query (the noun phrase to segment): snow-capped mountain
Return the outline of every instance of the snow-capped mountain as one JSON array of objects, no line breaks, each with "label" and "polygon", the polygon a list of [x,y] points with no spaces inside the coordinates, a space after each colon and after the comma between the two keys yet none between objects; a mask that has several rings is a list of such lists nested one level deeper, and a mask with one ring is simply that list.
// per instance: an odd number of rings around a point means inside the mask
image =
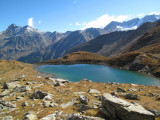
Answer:
[{"label": "snow-capped mountain", "polygon": [[147,22],[154,22],[160,19],[160,15],[148,15],[144,17],[140,19],[141,18],[135,18],[131,20],[122,22],[117,22],[113,21],[109,24],[103,29],[103,33],[107,33],[117,31],[123,31],[134,30],[141,26],[143,24]]}]

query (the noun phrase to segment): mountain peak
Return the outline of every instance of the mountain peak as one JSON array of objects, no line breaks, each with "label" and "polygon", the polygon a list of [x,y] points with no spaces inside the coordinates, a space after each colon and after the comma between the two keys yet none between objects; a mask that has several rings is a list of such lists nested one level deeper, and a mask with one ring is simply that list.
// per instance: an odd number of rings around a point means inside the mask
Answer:
[{"label": "mountain peak", "polygon": [[6,34],[9,35],[11,35],[17,32],[17,29],[21,27],[14,25],[16,24],[12,24],[9,26],[8,27],[6,31]]}]

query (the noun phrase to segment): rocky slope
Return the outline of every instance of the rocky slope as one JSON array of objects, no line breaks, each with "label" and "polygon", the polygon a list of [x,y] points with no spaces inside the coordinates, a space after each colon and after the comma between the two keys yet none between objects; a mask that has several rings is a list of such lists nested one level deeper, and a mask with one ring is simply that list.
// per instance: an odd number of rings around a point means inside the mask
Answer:
[{"label": "rocky slope", "polygon": [[132,120],[143,120],[141,119],[150,120],[158,120],[159,113],[160,109],[159,102],[160,98],[159,87],[153,86],[149,86],[130,84],[106,83],[95,83],[89,80],[82,80],[78,82],[68,82],[67,80],[55,79],[48,76],[44,74],[39,73],[34,70],[32,65],[19,62],[15,61],[8,61],[4,60],[0,62],[0,79],[0,98],[1,96],[0,105],[0,118],[4,120],[6,119],[35,120],[39,119],[44,120],[54,119],[71,120],[85,120],[83,119],[91,120],[116,120],[114,119],[122,120],[128,120],[129,117]]},{"label": "rocky slope", "polygon": [[109,61],[109,64],[112,65],[118,66],[132,70],[139,71],[146,73],[151,74],[157,77],[160,77],[160,55],[159,57],[160,51],[160,25],[149,31],[145,34],[138,40],[132,45],[125,49],[121,54],[124,54],[120,56],[115,58],[111,58]]},{"label": "rocky slope", "polygon": [[7,31],[3,31],[0,36],[0,42],[2,43],[0,46],[0,59],[10,59],[17,60],[22,57],[31,54],[32,52],[39,51],[44,48],[48,46],[52,43],[52,44],[66,36],[66,33],[64,36],[64,34],[53,32],[55,33],[43,33],[39,31],[28,26],[20,27],[15,25],[15,24],[11,24],[6,30]]},{"label": "rocky slope", "polygon": [[77,46],[71,49],[66,53],[69,53],[79,51],[86,51],[96,53],[104,56],[111,57],[119,55],[119,54],[130,46],[134,44],[135,42],[139,41],[140,36],[141,37],[147,32],[160,25],[160,21],[157,21],[153,23],[146,23],[139,27],[138,29],[130,31],[122,31],[114,32],[107,34],[99,36],[96,38],[83,44]]},{"label": "rocky slope", "polygon": [[152,29],[145,34],[137,41],[131,46],[130,46],[123,52],[127,51],[128,52],[134,51],[140,49],[144,47],[150,46],[150,47],[154,44],[155,44],[154,47],[157,43],[157,46],[159,42],[160,44],[160,25],[158,26],[153,29]]}]

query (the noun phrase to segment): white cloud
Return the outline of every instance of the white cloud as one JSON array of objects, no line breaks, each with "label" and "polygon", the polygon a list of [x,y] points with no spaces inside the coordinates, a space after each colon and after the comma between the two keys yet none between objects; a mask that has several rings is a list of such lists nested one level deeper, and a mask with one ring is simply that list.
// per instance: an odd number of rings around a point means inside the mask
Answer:
[{"label": "white cloud", "polygon": [[137,16],[138,18],[142,18],[146,15],[143,13],[139,14]]},{"label": "white cloud", "polygon": [[28,21],[28,26],[33,27],[34,21],[33,23],[33,18],[29,18]]},{"label": "white cloud", "polygon": [[38,23],[41,24],[41,21],[39,19]]},{"label": "white cloud", "polygon": [[79,26],[83,25],[82,31],[83,30],[87,28],[93,28],[91,27],[96,28],[103,28],[107,25],[112,21],[122,22],[129,19],[129,16],[127,15],[114,16],[110,16],[107,14],[104,15],[100,17],[95,20],[88,22],[81,23],[77,22],[76,23],[77,26]]},{"label": "white cloud", "polygon": [[69,24],[69,26],[72,26],[72,24]]},{"label": "white cloud", "polygon": [[154,15],[152,14],[156,15],[160,15],[160,12],[152,11],[154,12],[150,12],[149,15]]}]

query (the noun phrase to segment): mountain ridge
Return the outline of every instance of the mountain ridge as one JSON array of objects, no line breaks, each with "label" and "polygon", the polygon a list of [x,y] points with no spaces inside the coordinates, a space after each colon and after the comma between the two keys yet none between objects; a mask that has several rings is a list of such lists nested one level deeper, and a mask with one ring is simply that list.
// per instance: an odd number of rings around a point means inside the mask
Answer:
[{"label": "mountain ridge", "polygon": [[[34,62],[38,62],[49,59],[55,59],[64,56],[68,50],[80,44],[82,44],[87,42],[105,33],[107,33],[107,30],[103,29],[91,28],[89,28],[85,30],[69,31],[64,33],[54,32],[42,32],[29,26],[19,27],[21,26],[17,26],[14,24],[10,24],[12,25],[8,26],[7,30],[0,33],[0,43],[1,41],[0,50],[0,59],[5,59],[9,60],[11,59],[18,60],[24,62],[29,62],[33,63]],[[111,29],[109,28],[108,27],[108,31],[112,32],[115,30],[120,32],[122,27],[122,26],[117,29],[112,29],[112,24],[114,23],[119,25],[125,25],[123,26],[130,25],[132,26],[138,23],[137,21],[142,19],[136,18],[131,20],[120,23],[116,22],[112,22],[107,26],[111,25]],[[154,21],[159,18],[158,16],[154,15],[150,15],[150,16],[142,18],[143,20],[140,22],[142,23],[147,20],[150,21]],[[101,55],[106,54],[101,52]],[[116,28],[117,28],[116,24],[114,27],[116,26]]]}]

